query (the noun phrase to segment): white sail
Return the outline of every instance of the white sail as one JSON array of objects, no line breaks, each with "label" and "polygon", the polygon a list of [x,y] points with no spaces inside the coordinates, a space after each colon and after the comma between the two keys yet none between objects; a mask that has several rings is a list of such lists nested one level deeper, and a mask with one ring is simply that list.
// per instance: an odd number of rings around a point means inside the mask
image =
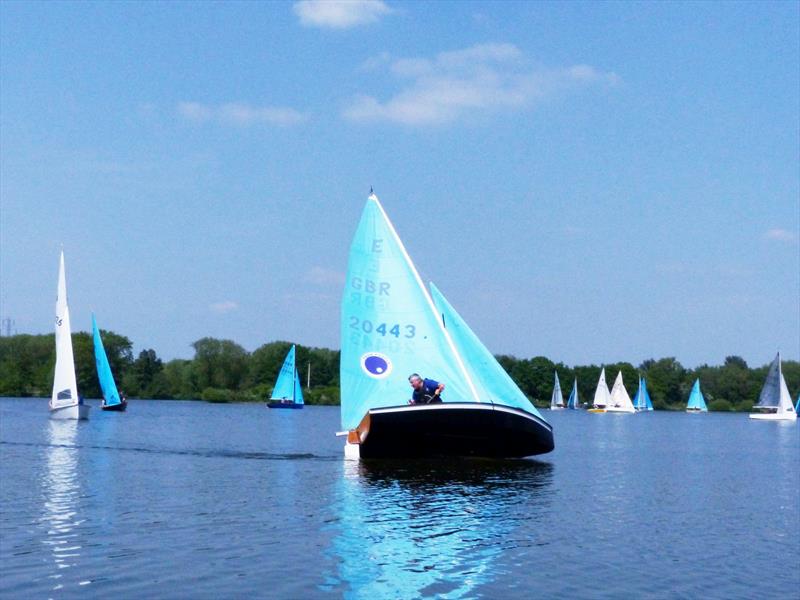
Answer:
[{"label": "white sail", "polygon": [[[56,351],[56,361],[53,388],[50,403],[50,410],[66,418],[85,418],[85,414],[88,407],[80,406],[75,373],[69,310],[67,300],[65,274],[64,257],[63,250],[60,257],[58,285],[56,307],[55,331]],[[71,406],[76,408],[68,410]]]},{"label": "white sail", "polygon": [[759,400],[755,408],[760,411],[750,414],[750,418],[762,420],[795,420],[797,417],[782,371],[780,352],[770,366],[764,385],[760,393]]},{"label": "white sail", "polygon": [[556,409],[564,409],[564,402],[559,380],[557,372],[555,372],[555,381],[553,390],[551,398],[551,404],[550,406],[551,410]]},{"label": "white sail", "polygon": [[601,371],[601,373],[595,393],[593,403],[594,408],[604,408],[610,404],[610,393],[606,381],[604,367]]},{"label": "white sail", "polygon": [[610,403],[607,407],[607,412],[623,412],[634,413],[635,409],[628,393],[624,385],[621,370],[618,374],[611,392],[611,399]]}]

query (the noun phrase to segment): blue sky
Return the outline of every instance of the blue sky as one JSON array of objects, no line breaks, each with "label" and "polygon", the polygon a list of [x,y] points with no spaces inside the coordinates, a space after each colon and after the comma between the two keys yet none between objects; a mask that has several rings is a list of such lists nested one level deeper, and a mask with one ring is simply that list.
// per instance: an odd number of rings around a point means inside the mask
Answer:
[{"label": "blue sky", "polygon": [[249,350],[275,338],[338,348],[339,305],[349,243],[372,184],[424,278],[433,280],[493,352],[529,357],[541,354],[571,365],[674,356],[688,366],[719,363],[731,353],[765,365],[779,348],[786,358],[800,358],[800,11],[798,3],[618,3],[386,2],[310,3],[8,3],[0,7],[0,316],[14,318],[18,332],[39,333],[51,331],[59,248],[64,244],[73,328],[88,330],[93,309],[101,326],[130,336],[137,351],[152,346],[165,358],[192,357],[191,342],[205,335],[233,339]]}]

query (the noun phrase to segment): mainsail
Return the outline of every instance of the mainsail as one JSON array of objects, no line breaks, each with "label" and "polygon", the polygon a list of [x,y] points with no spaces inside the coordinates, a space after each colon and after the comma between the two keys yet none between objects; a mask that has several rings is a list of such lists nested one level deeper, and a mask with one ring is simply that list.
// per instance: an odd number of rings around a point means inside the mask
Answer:
[{"label": "mainsail", "polygon": [[611,400],[609,408],[613,408],[617,410],[628,412],[633,412],[634,408],[629,395],[624,385],[621,371],[619,371],[612,390],[611,393]]},{"label": "mainsail", "polygon": [[271,395],[271,400],[291,400],[296,404],[304,404],[304,399],[298,373],[296,367],[296,348],[293,344],[285,359],[280,371]]},{"label": "mainsail", "polygon": [[691,410],[707,412],[707,406],[703,395],[700,386],[699,378],[697,378],[691,390],[687,405],[687,410]]},{"label": "mainsail", "polygon": [[443,324],[463,361],[465,367],[481,400],[521,409],[541,417],[540,413],[533,405],[491,353],[483,344],[472,330],[450,304],[435,285],[431,282],[430,289],[434,304],[441,314]]},{"label": "mainsail", "polygon": [[564,408],[564,404],[563,397],[557,372],[555,372],[555,381],[553,390],[551,398],[551,409],[556,408]]},{"label": "mainsail", "polygon": [[480,402],[475,385],[466,370],[418,273],[376,196],[372,193],[367,201],[351,246],[341,314],[341,350],[340,371],[342,428],[349,429],[356,427],[369,409],[405,405],[412,394],[407,378],[413,373],[445,383],[444,401]]},{"label": "mainsail", "polygon": [[65,272],[64,255],[62,250],[60,258],[55,325],[56,359],[53,388],[49,408],[54,409],[77,405],[79,401],[74,364],[74,359],[72,343],[69,310],[67,302]]},{"label": "mainsail", "polygon": [[597,387],[594,395],[593,406],[596,408],[604,408],[610,404],[611,397],[606,381],[604,367],[601,372]]},{"label": "mainsail", "polygon": [[575,378],[573,387],[568,400],[567,404],[567,408],[572,409],[579,409],[579,400],[577,382],[577,378]]},{"label": "mainsail", "polygon": [[778,353],[770,366],[765,383],[760,393],[758,402],[755,407],[762,408],[775,408],[780,413],[794,411],[791,400],[785,380],[782,374],[781,366],[780,353]]},{"label": "mainsail", "polygon": [[104,347],[94,314],[92,314],[92,322],[95,360],[98,377],[106,406],[112,406],[122,403],[118,392]]}]

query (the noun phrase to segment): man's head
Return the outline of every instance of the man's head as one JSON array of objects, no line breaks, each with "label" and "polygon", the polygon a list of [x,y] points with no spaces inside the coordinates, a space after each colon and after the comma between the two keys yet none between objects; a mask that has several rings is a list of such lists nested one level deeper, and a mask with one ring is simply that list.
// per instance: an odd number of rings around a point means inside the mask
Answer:
[{"label": "man's head", "polygon": [[418,390],[423,387],[423,380],[418,374],[414,373],[415,374],[410,375],[408,379],[413,389]]}]

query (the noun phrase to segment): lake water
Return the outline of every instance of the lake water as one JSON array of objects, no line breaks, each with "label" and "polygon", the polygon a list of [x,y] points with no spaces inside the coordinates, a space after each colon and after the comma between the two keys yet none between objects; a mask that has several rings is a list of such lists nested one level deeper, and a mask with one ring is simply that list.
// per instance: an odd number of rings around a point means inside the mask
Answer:
[{"label": "lake water", "polygon": [[217,405],[195,402],[131,401],[128,413],[104,413],[95,407],[88,422],[50,421],[45,400],[0,399],[0,596],[7,598],[220,598],[224,597],[471,598],[632,598],[788,598],[800,588],[800,424],[752,422],[743,414],[677,414],[598,415],[569,411],[542,414],[554,425],[556,451],[537,460],[514,461],[344,462],[338,437],[338,408],[308,407],[301,411],[267,410],[264,405]]}]

